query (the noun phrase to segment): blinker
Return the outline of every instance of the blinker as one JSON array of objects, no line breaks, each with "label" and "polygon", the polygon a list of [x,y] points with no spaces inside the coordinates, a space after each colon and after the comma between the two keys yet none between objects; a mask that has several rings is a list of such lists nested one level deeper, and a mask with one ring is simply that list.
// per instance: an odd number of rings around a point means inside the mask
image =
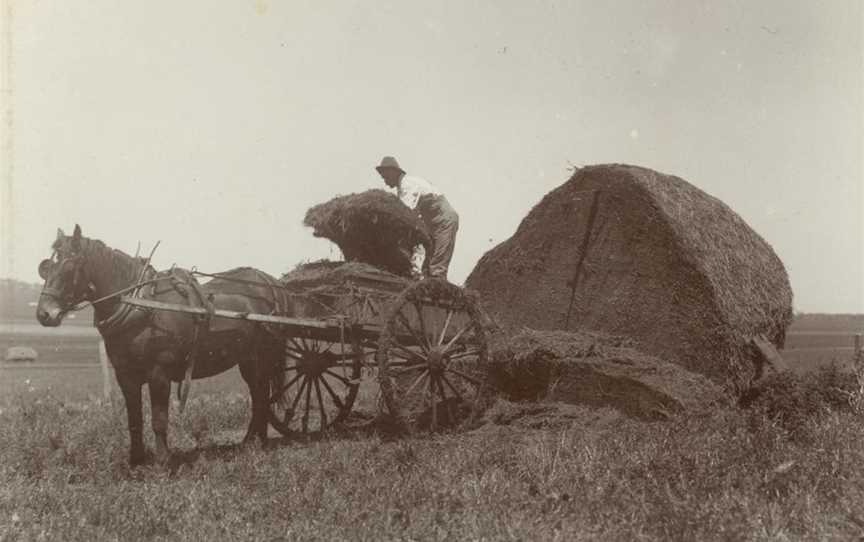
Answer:
[{"label": "blinker", "polygon": [[39,263],[38,270],[39,275],[43,280],[47,280],[54,269],[56,264],[50,259],[46,259]]}]

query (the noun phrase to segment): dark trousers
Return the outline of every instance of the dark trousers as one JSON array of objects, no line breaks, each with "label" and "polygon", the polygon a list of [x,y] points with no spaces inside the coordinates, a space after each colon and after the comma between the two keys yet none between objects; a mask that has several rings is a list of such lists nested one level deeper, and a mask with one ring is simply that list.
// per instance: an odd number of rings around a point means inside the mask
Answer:
[{"label": "dark trousers", "polygon": [[432,277],[446,279],[449,267],[454,251],[456,235],[459,227],[459,216],[450,205],[445,196],[423,196],[418,204],[420,212],[432,240],[432,244],[426,255],[423,268],[426,275]]}]

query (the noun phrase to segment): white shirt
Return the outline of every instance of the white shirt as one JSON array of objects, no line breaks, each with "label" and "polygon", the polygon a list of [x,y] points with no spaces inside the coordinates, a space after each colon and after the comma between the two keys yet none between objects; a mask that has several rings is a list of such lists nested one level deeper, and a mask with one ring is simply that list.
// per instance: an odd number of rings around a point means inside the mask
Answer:
[{"label": "white shirt", "polygon": [[420,197],[427,195],[441,195],[441,193],[436,187],[426,180],[421,178],[404,174],[397,188],[397,195],[402,202],[411,209],[416,209]]}]

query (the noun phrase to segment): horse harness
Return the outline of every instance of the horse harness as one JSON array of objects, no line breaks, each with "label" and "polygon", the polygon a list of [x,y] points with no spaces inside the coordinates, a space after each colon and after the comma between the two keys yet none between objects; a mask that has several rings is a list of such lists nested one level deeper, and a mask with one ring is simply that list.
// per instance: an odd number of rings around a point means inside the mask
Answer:
[{"label": "horse harness", "polygon": [[[206,294],[194,278],[182,276],[175,268],[158,273],[150,266],[143,272],[138,286],[132,290],[131,297],[154,299],[158,296],[173,290],[179,294],[191,307],[200,307],[206,310],[206,314],[195,314],[192,337],[185,360],[185,373],[178,392],[181,412],[188,398],[192,377],[201,346],[208,332],[215,308],[211,297]],[[175,337],[175,333],[158,325],[154,318],[155,311],[130,304],[121,301],[112,314],[105,318],[94,322],[101,335],[106,339],[124,334],[139,333],[147,329],[151,329],[171,338]],[[157,290],[159,284],[167,280],[170,284],[171,290]]]}]

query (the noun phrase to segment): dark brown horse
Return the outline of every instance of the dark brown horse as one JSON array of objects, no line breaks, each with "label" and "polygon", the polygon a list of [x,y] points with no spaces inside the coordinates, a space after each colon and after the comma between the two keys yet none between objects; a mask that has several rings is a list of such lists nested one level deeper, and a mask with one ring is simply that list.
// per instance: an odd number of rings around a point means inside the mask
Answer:
[{"label": "dark brown horse", "polygon": [[[59,326],[65,314],[83,301],[94,301],[94,322],[102,336],[126,404],[131,444],[130,464],[140,464],[146,456],[143,442],[142,385],[147,382],[151,401],[152,427],[155,434],[157,460],[164,462],[169,456],[167,437],[171,382],[180,382],[182,393],[188,393],[189,380],[218,374],[238,364],[252,398],[252,417],[244,441],[257,438],[265,441],[268,424],[268,379],[284,351],[284,341],[263,327],[250,322],[161,310],[146,310],[123,303],[113,294],[131,288],[126,294],[169,304],[205,308],[210,315],[214,308],[253,313],[276,313],[286,302],[275,278],[255,269],[241,268],[224,273],[202,286],[189,271],[177,268],[156,273],[144,260],[108,247],[100,241],[83,237],[77,224],[73,236],[66,236],[60,229],[52,248],[52,258],[41,263],[39,270],[45,282],[36,311],[39,322],[44,326]],[[135,284],[147,283],[136,290]]]}]

